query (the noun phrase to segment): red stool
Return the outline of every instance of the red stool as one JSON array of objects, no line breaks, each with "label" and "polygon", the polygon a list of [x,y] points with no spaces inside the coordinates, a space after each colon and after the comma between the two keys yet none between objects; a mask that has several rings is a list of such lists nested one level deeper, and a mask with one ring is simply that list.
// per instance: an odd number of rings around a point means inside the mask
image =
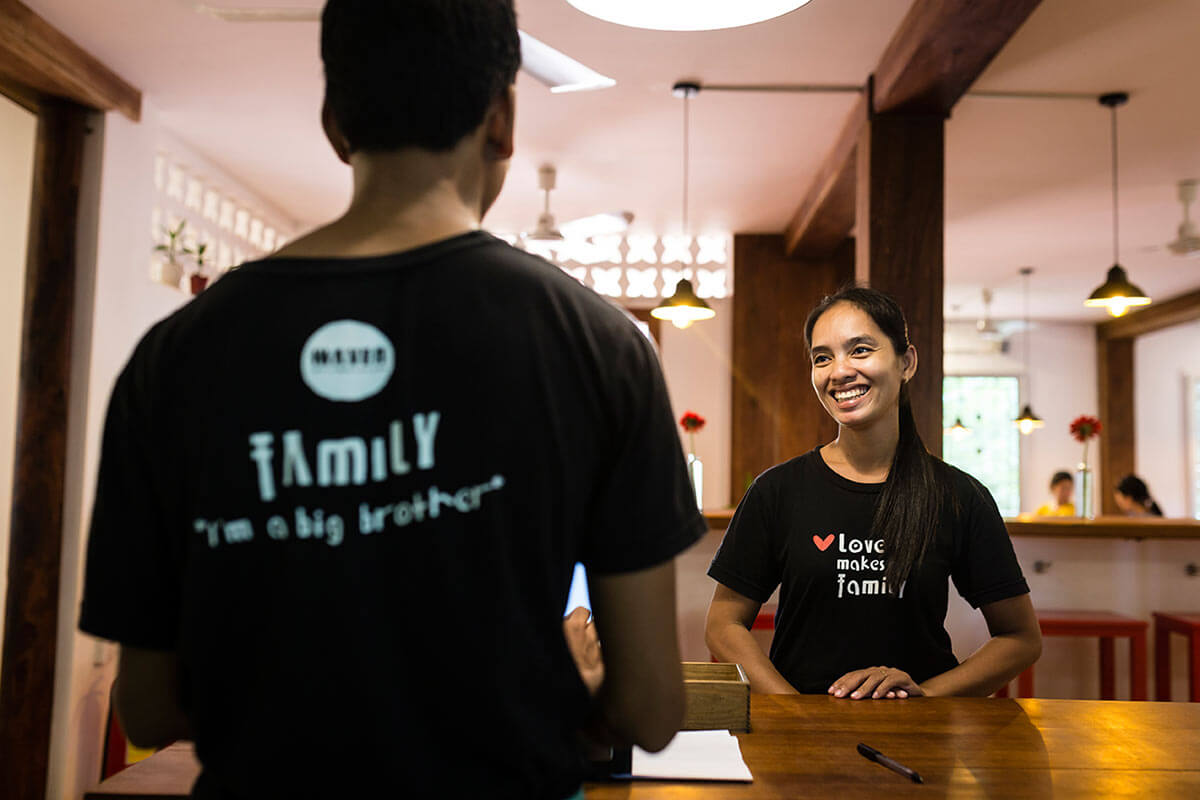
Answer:
[{"label": "red stool", "polygon": [[1155,645],[1156,677],[1155,681],[1156,701],[1167,701],[1171,700],[1170,657],[1169,637],[1171,633],[1181,634],[1188,639],[1188,681],[1190,702],[1200,702],[1200,613],[1153,612]]},{"label": "red stool", "polygon": [[[1075,636],[1098,637],[1100,644],[1100,686],[1101,700],[1116,700],[1114,638],[1130,638],[1130,696],[1132,700],[1147,700],[1146,651],[1146,633],[1148,626],[1146,622],[1110,612],[1098,611],[1077,611],[1044,610],[1036,612],[1042,636]],[[1031,666],[1018,677],[1018,697],[1032,697],[1034,690],[1034,667]]]}]

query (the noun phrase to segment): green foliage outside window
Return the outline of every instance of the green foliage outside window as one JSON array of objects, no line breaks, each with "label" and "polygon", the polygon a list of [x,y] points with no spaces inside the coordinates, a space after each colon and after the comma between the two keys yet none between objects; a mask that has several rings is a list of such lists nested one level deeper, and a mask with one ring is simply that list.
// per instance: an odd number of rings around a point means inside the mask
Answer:
[{"label": "green foliage outside window", "polygon": [[943,457],[945,461],[969,473],[986,486],[994,497],[1003,516],[1016,516],[1020,510],[1020,491],[1019,432],[1013,422],[1019,412],[1019,390],[1017,377],[983,376],[954,376],[943,378],[943,429],[949,429],[959,418],[970,433],[959,435],[946,432],[943,439]]}]

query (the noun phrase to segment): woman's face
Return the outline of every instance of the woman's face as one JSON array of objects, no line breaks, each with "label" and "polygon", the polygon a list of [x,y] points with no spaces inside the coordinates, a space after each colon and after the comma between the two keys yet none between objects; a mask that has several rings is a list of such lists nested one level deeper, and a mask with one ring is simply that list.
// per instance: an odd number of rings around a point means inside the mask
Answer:
[{"label": "woman's face", "polygon": [[1114,490],[1114,501],[1123,513],[1127,514],[1138,514],[1146,510],[1131,497],[1122,493],[1118,490]]},{"label": "woman's face", "polygon": [[1052,485],[1052,494],[1056,503],[1060,505],[1063,505],[1071,501],[1074,488],[1073,480],[1061,480]]},{"label": "woman's face", "polygon": [[818,317],[812,332],[812,383],[820,402],[839,425],[856,428],[868,426],[894,413],[898,407],[900,388],[916,371],[916,350],[911,346],[903,353],[897,354],[890,340],[866,313],[853,304],[840,301]]}]

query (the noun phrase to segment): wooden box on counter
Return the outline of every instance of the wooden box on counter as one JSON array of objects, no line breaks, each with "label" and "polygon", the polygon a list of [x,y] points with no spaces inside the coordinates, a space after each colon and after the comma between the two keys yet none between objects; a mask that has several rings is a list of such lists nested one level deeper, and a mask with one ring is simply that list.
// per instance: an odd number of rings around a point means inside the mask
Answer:
[{"label": "wooden box on counter", "polygon": [[683,662],[682,667],[686,700],[686,709],[683,730],[728,730],[736,732],[747,732],[750,728],[750,699],[749,682],[741,665],[733,663]]}]

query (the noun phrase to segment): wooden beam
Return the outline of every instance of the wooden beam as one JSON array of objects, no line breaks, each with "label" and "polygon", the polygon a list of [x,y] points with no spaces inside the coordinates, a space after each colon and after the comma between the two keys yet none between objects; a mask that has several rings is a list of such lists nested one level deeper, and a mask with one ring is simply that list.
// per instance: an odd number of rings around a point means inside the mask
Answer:
[{"label": "wooden beam", "polygon": [[1102,338],[1097,332],[1097,356],[1099,399],[1099,416],[1103,424],[1099,478],[1097,482],[1098,505],[1104,515],[1123,513],[1116,505],[1111,492],[1120,479],[1135,471],[1136,420],[1134,386],[1134,338],[1110,339]]},{"label": "wooden beam", "polygon": [[1121,317],[1097,324],[1097,336],[1100,341],[1133,338],[1177,325],[1200,320],[1200,289],[1159,303],[1155,303],[1138,311],[1133,311]]},{"label": "wooden beam", "polygon": [[809,191],[802,200],[785,231],[785,252],[792,257],[810,259],[824,259],[832,255],[851,233],[855,222],[856,149],[859,137],[867,118],[868,103],[865,93],[854,106],[831,150],[820,167]]},{"label": "wooden beam", "polygon": [[85,107],[103,111],[116,110],[135,122],[140,120],[141,93],[18,0],[4,0],[0,5],[0,76],[44,94],[71,100]]},{"label": "wooden beam", "polygon": [[54,689],[67,441],[68,400],[75,285],[77,211],[88,110],[67,101],[46,101],[39,110],[23,313],[7,588],[2,660],[0,667],[0,748],[5,764],[5,798],[45,798]]},{"label": "wooden beam", "polygon": [[916,0],[887,46],[875,71],[875,112],[882,113],[901,111],[908,113],[947,114],[1042,0]]},{"label": "wooden beam", "polygon": [[825,258],[855,227],[853,195],[857,162],[856,146],[866,121],[872,114],[897,112],[946,115],[1040,2],[1040,0],[916,0],[890,41],[874,73],[873,101],[866,98],[852,110],[834,145],[787,226],[785,238],[787,255],[808,258]]}]

